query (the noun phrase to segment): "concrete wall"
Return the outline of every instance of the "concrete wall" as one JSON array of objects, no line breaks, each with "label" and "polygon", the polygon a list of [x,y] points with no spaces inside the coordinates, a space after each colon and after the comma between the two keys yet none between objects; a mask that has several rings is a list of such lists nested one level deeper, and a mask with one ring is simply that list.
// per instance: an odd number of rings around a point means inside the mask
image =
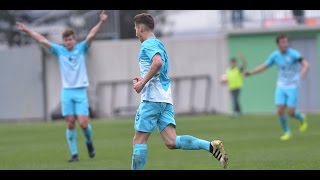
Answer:
[{"label": "concrete wall", "polygon": [[[219,83],[220,74],[224,73],[227,63],[227,42],[225,37],[192,37],[188,38],[178,38],[174,39],[170,38],[161,39],[166,47],[171,63],[171,68],[169,73],[170,77],[174,77],[200,75],[210,75],[212,82],[212,91],[210,97],[210,104],[207,108],[212,111],[214,110],[225,113],[229,111],[230,104],[229,101],[229,95],[227,89]],[[137,39],[118,41],[94,41],[88,53],[87,64],[89,79],[91,84],[89,89],[90,99],[90,103],[94,106],[99,99],[99,110],[104,118],[110,115],[110,96],[109,96],[110,89],[105,88],[101,94],[101,97],[95,97],[95,88],[98,82],[120,80],[131,80],[134,76],[139,76],[138,57],[140,42]],[[58,65],[58,61],[52,55],[48,55],[46,63],[47,75],[48,113],[51,113],[54,108],[59,104],[60,100],[61,83]],[[179,93],[180,99],[179,105],[175,107],[175,111],[178,113],[188,109],[189,93],[187,89],[188,85],[187,82]],[[116,106],[125,106],[125,102],[128,92],[124,87],[117,89]],[[196,89],[197,95],[196,101],[200,108],[206,108],[202,107],[205,97],[203,91],[205,83],[199,82]],[[140,99],[140,95],[133,93],[134,104],[138,106]]]},{"label": "concrete wall", "polygon": [[[244,52],[249,62],[249,69],[263,62],[269,53],[276,48],[274,38],[279,31],[268,32],[264,31],[258,32],[232,32],[230,36],[206,37],[161,38],[166,47],[170,60],[171,68],[169,72],[170,77],[194,76],[199,75],[210,75],[212,87],[209,99],[209,107],[204,107],[204,101],[209,98],[204,95],[205,84],[202,80],[195,85],[196,101],[195,107],[196,111],[206,110],[224,113],[229,113],[231,108],[229,93],[226,86],[221,85],[219,81],[220,77],[228,66],[229,50],[232,57],[240,51]],[[42,59],[39,45],[15,49],[1,50],[0,83],[0,120],[17,119],[45,119],[45,111],[49,116],[55,108],[59,108],[61,88],[61,81],[58,62],[56,58],[47,51],[45,58],[45,68],[46,94],[43,93],[42,74]],[[94,41],[89,50],[87,60],[87,65],[90,83],[89,94],[90,103],[95,111],[95,106],[99,101],[99,110],[101,117],[112,117],[111,106],[111,87],[101,88],[101,94],[96,97],[96,87],[98,83],[109,81],[130,81],[134,76],[139,76],[138,57],[140,42],[136,39],[131,40],[111,41]],[[262,74],[246,79],[242,97],[243,108],[244,112],[274,112],[273,100],[276,75],[276,69],[274,68]],[[180,113],[190,111],[190,82],[183,82],[180,90],[176,91],[176,84],[171,85],[174,96],[175,112]],[[117,94],[113,106],[119,107],[128,105],[126,101],[128,96],[132,97],[134,109],[138,106],[141,97],[133,91],[131,86],[121,86],[114,90]],[[308,31],[304,29],[299,29],[288,33],[290,37],[316,39],[318,50],[320,38],[317,28]],[[319,89],[320,80],[319,75],[320,63],[314,59],[312,66],[317,67],[313,69],[316,83],[314,88]],[[47,107],[45,107],[45,100],[47,100]],[[319,58],[319,53],[315,56]]]},{"label": "concrete wall", "polygon": [[24,119],[28,119],[32,120],[39,119],[44,119],[44,97],[43,92],[41,52],[38,46],[31,46],[29,47],[16,48],[1,50],[0,54],[0,121],[8,121]]}]

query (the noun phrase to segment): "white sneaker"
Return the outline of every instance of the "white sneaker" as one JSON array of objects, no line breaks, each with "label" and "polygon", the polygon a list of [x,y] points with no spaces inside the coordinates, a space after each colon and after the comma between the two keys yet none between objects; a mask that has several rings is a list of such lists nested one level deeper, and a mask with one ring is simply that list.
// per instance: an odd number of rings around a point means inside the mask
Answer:
[{"label": "white sneaker", "polygon": [[228,164],[228,160],[227,155],[224,149],[222,142],[219,140],[215,140],[211,142],[211,144],[213,147],[213,153],[212,153],[215,158],[219,161],[224,169],[226,169]]}]

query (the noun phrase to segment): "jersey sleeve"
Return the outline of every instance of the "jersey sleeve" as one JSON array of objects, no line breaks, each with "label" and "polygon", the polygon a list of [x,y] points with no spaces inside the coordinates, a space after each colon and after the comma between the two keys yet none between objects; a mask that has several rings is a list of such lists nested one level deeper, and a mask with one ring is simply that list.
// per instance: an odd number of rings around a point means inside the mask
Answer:
[{"label": "jersey sleeve", "polygon": [[61,45],[53,43],[51,43],[50,50],[51,53],[57,56],[59,56],[61,49]]},{"label": "jersey sleeve", "polygon": [[266,61],[263,63],[269,67],[273,65],[274,64],[275,54],[276,53],[271,53],[273,54],[270,54]]},{"label": "jersey sleeve", "polygon": [[292,54],[293,58],[295,62],[300,61],[303,57],[302,56],[298,51],[294,50],[293,49]]},{"label": "jersey sleeve", "polygon": [[157,54],[161,55],[161,49],[159,48],[158,47],[156,44],[152,43],[147,43],[149,44],[145,44],[143,47],[143,50],[147,56],[150,60],[152,63],[152,58]]},{"label": "jersey sleeve", "polygon": [[80,42],[77,46],[79,50],[85,54],[87,53],[89,46],[86,40],[84,40]]}]

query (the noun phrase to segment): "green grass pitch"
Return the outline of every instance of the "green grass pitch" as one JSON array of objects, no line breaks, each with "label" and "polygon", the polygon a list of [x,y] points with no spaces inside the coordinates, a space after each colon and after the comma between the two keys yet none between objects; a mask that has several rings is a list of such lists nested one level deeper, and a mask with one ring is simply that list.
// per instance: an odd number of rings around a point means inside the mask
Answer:
[{"label": "green grass pitch", "polygon": [[[308,115],[309,129],[303,133],[298,132],[299,123],[295,120],[290,118],[290,125],[294,136],[289,141],[281,142],[278,138],[282,135],[276,115],[246,115],[238,119],[232,119],[228,117],[207,115],[199,116],[177,116],[177,135],[189,135],[208,140],[221,139],[229,156],[229,169],[260,169],[264,170],[275,169],[320,169],[320,123],[319,114]],[[92,160],[88,157],[83,135],[77,124],[79,157],[81,161],[74,163],[67,163],[69,152],[65,137],[65,121],[59,121],[46,123],[40,122],[0,123],[0,169],[83,169],[122,170],[129,170],[131,165],[133,131],[133,117],[110,120],[92,120],[94,144],[98,155]],[[170,150],[165,147],[156,129],[148,141],[148,156],[145,170],[158,170],[162,169],[169,170],[218,170],[222,169],[219,163],[207,152],[203,150]]]}]

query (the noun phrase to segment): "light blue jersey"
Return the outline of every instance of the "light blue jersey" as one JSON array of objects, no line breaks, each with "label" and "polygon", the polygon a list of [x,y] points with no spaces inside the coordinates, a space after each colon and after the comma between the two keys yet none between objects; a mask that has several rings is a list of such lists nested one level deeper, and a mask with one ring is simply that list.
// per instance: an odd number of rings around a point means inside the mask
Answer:
[{"label": "light blue jersey", "polygon": [[71,51],[67,50],[64,46],[56,44],[52,44],[50,49],[52,53],[58,57],[62,82],[62,87],[65,88],[71,88],[88,87],[89,85],[88,79],[87,75],[85,58],[88,48],[88,44],[85,40],[75,45],[74,49]]},{"label": "light blue jersey", "polygon": [[[144,41],[141,46],[139,57],[140,72],[143,79],[149,71],[152,63],[152,58],[157,54],[161,55],[162,63],[161,69],[157,73],[145,86],[142,90],[141,101],[135,117],[134,127],[136,132],[142,132],[151,134],[156,126],[160,134],[165,131],[167,127],[176,128],[176,125],[174,117],[174,108],[172,103],[171,90],[171,83],[168,77],[169,61],[165,48],[161,41],[153,37],[151,37]],[[222,157],[221,151],[214,147],[211,142],[188,135],[183,135],[181,136],[173,136],[174,139],[170,143],[166,143],[167,147],[171,149],[196,150],[202,149],[214,154],[216,159],[220,160]],[[141,141],[139,144],[134,141],[131,168],[133,170],[143,170],[147,159],[148,150],[146,142]],[[226,168],[226,162],[224,166]]]},{"label": "light blue jersey", "polygon": [[154,37],[150,37],[142,43],[139,55],[139,61],[141,77],[145,78],[145,75],[149,72],[152,62],[152,58],[157,54],[161,55],[162,62],[162,66],[158,73],[146,84],[141,93],[141,101],[162,102],[173,104],[172,100],[171,89],[171,84],[170,80],[168,76],[169,66],[169,59],[164,46],[161,41]]},{"label": "light blue jersey", "polygon": [[268,58],[265,62],[265,64],[269,67],[275,64],[278,66],[278,70],[279,70],[278,74],[277,87],[282,88],[296,88],[299,86],[300,80],[300,65],[299,61],[302,57],[300,53],[294,49],[290,48],[288,48],[288,50],[283,54],[278,50],[277,50],[270,54]]}]

